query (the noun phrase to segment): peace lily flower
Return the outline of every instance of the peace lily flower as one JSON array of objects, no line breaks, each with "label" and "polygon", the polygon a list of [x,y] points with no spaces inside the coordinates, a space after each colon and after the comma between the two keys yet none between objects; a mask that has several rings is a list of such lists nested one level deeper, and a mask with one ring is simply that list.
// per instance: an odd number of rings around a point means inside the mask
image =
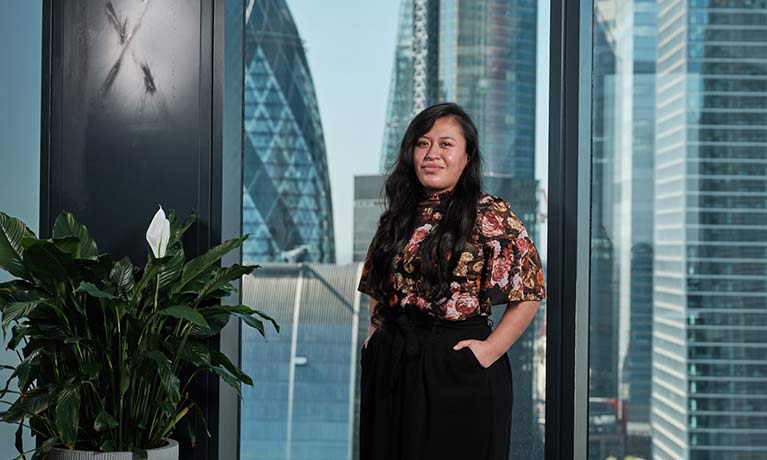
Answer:
[{"label": "peace lily flower", "polygon": [[161,258],[165,256],[170,235],[170,223],[165,214],[161,206],[160,206],[149,226],[146,234],[146,238],[154,254],[155,258]]}]

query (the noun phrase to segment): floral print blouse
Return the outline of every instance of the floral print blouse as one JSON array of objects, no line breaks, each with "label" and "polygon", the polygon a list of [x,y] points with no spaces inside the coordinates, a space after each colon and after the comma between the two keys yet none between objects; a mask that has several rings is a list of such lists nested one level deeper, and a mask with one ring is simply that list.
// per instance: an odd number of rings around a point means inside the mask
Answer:
[{"label": "floral print blouse", "polygon": [[[378,299],[392,306],[415,306],[436,317],[449,320],[461,320],[478,315],[489,316],[492,305],[518,301],[546,299],[543,269],[539,254],[522,223],[511,210],[509,203],[497,196],[482,192],[478,207],[473,233],[467,243],[453,272],[453,278],[450,284],[450,298],[432,299],[425,290],[420,264],[419,245],[439,223],[446,204],[453,194],[454,189],[442,192],[426,194],[419,204],[416,227],[409,241],[394,261],[395,268],[389,278],[391,290],[386,299]],[[367,285],[371,252],[369,248],[357,290],[372,295],[372,291]]]}]

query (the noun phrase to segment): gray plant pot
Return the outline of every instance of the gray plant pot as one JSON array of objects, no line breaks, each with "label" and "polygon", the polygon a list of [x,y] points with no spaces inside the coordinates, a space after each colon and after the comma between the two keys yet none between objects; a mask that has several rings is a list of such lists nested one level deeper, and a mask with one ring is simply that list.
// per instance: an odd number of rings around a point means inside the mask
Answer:
[{"label": "gray plant pot", "polygon": [[[137,460],[139,457],[130,452],[99,452],[71,450],[55,448],[48,455],[48,460]],[[148,456],[148,460],[178,460],[179,456],[179,445],[175,440],[169,439],[166,446],[154,449],[147,450]]]}]

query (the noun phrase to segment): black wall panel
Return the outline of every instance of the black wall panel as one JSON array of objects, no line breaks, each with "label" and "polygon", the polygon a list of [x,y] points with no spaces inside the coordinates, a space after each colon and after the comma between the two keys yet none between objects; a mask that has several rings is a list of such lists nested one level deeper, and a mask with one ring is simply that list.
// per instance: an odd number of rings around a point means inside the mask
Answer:
[{"label": "black wall panel", "polygon": [[[128,255],[135,264],[143,266],[149,250],[144,233],[160,203],[166,211],[174,208],[182,221],[192,209],[198,216],[197,224],[187,232],[184,243],[188,259],[221,242],[222,221],[222,127],[223,111],[223,19],[213,17],[223,11],[223,0],[44,0],[42,147],[40,237],[49,237],[55,219],[63,209],[74,213],[88,228],[102,249],[117,258]],[[218,379],[207,378],[194,388],[195,399],[201,402],[213,437],[198,436],[197,449],[182,448],[181,459],[218,459]]]},{"label": "black wall panel", "polygon": [[174,208],[183,219],[193,209],[200,216],[199,224],[191,232],[192,253],[202,250],[209,244],[207,228],[211,222],[212,106],[212,2],[203,0],[113,0],[54,0],[46,2],[48,61],[47,83],[43,127],[43,163],[47,169],[42,185],[41,230],[49,230],[61,209],[73,212],[87,225],[101,247],[117,256],[127,255],[136,263],[144,263],[148,248],[143,234],[159,204],[166,209]]}]

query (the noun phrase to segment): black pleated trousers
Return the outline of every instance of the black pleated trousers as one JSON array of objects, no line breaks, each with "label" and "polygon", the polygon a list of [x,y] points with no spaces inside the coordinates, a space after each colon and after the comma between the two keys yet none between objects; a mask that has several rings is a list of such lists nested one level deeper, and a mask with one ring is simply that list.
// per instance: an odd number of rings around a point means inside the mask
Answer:
[{"label": "black pleated trousers", "polygon": [[390,313],[383,326],[376,330],[361,353],[360,460],[508,460],[511,428],[512,396],[512,372],[506,353],[488,368],[483,367],[468,347],[455,352],[452,347],[459,341],[465,339],[484,340],[491,332],[487,317],[479,316],[460,321],[439,320],[410,306]]}]

